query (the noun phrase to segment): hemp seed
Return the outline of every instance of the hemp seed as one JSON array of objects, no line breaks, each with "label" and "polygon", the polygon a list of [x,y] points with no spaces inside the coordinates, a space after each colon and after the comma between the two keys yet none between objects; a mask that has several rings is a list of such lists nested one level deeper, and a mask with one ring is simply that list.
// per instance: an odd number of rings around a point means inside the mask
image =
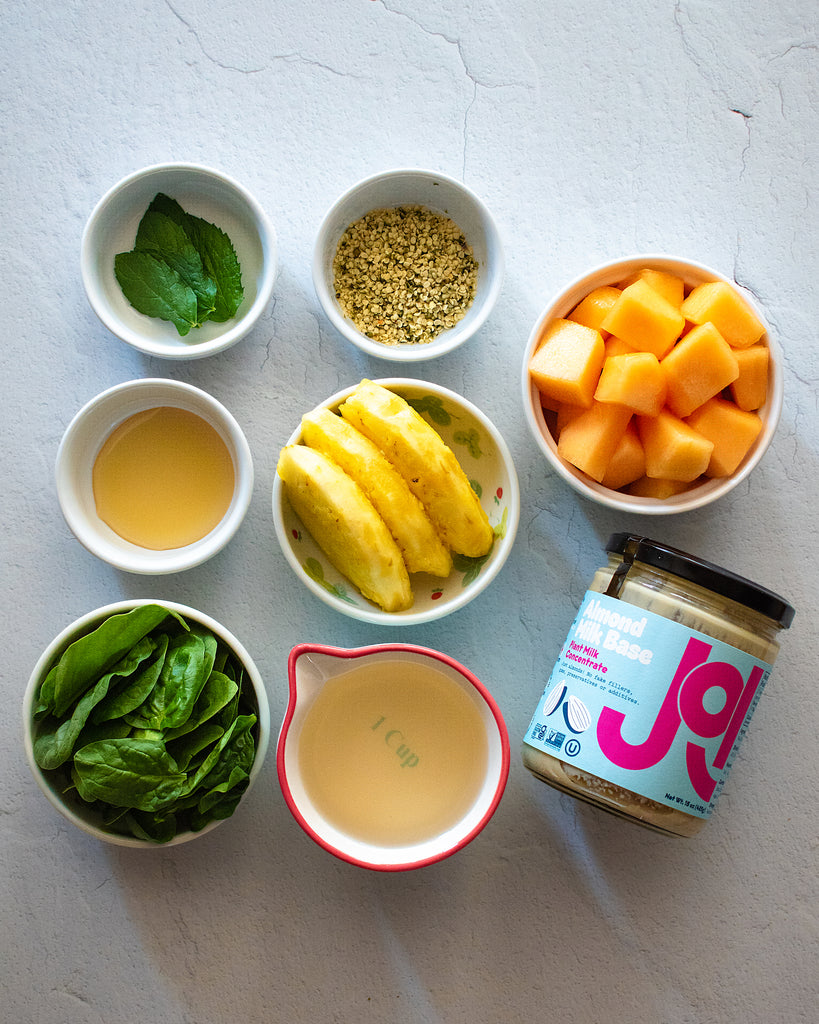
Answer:
[{"label": "hemp seed", "polygon": [[340,239],[333,263],[335,293],[343,311],[361,332],[376,341],[390,345],[427,343],[462,319],[474,299],[478,266],[460,229],[450,218],[436,214],[421,205],[372,210],[350,225]]}]

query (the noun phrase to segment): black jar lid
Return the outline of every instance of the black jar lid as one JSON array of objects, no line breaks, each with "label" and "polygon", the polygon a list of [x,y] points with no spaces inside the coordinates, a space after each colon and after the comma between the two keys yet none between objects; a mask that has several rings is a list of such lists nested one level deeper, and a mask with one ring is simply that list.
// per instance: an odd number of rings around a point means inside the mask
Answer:
[{"label": "black jar lid", "polygon": [[745,606],[773,620],[782,628],[787,628],[791,625],[795,612],[793,607],[777,594],[747,579],[707,561],[692,556],[682,551],[639,535],[627,533],[616,533],[611,535],[606,546],[608,552],[621,555],[628,564],[637,561],[672,574]]}]

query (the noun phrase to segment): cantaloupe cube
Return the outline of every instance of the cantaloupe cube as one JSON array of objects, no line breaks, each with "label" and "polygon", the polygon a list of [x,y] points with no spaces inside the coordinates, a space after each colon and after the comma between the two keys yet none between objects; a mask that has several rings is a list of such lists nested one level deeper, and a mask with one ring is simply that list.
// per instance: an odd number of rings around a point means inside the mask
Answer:
[{"label": "cantaloupe cube", "polygon": [[685,318],[699,325],[710,321],[731,346],[737,348],[745,348],[759,341],[766,329],[753,311],[735,289],[725,282],[717,281],[702,284],[694,288],[683,302],[681,310]]},{"label": "cantaloupe cube", "polygon": [[642,477],[645,471],[645,454],[635,426],[631,421],[625,431],[607,466],[605,474],[600,482],[603,486],[618,490]]},{"label": "cantaloupe cube", "polygon": [[657,358],[653,353],[633,351],[622,355],[609,356],[604,362],[600,377],[594,397],[596,401],[617,403],[626,406],[636,413],[653,416],[658,414],[665,403],[666,391],[665,375]]},{"label": "cantaloupe cube", "polygon": [[558,437],[566,425],[586,410],[584,406],[571,405],[567,403],[562,403],[557,410],[556,419],[556,432]]},{"label": "cantaloupe cube", "polygon": [[764,403],[767,397],[769,363],[770,359],[768,346],[762,344],[756,344],[744,349],[735,349],[734,353],[738,363],[739,375],[730,386],[733,399],[739,408],[748,411],[759,409]]},{"label": "cantaloupe cube", "polygon": [[643,280],[670,303],[678,309],[684,300],[684,283],[683,279],[669,272],[650,268],[643,268],[630,276],[622,282],[621,287],[625,288],[638,280]]},{"label": "cantaloupe cube", "polygon": [[671,351],[661,362],[662,371],[665,375],[667,387],[666,401],[669,409],[679,417],[686,417],[696,408],[721,391],[738,377],[739,370],[735,354],[712,323],[708,322],[692,329]]},{"label": "cantaloupe cube", "polygon": [[621,339],[613,335],[609,335],[605,340],[604,344],[606,357],[634,352],[638,351]]},{"label": "cantaloupe cube", "polygon": [[628,493],[635,496],[661,499],[665,499],[689,489],[691,483],[687,482],[647,477],[643,477],[628,486]]},{"label": "cantaloupe cube", "polygon": [[639,280],[623,290],[619,298],[603,321],[602,329],[621,338],[636,349],[653,352],[659,360],[670,350],[683,328],[685,319],[678,309],[643,280]]},{"label": "cantaloupe cube", "polygon": [[731,475],[737,468],[754,443],[762,428],[762,420],[755,412],[742,410],[732,402],[716,396],[694,411],[686,420],[689,425],[714,444],[714,448],[705,475],[711,477],[722,477]]},{"label": "cantaloupe cube", "polygon": [[558,452],[560,456],[598,482],[602,480],[608,465],[627,427],[632,415],[630,410],[618,405],[593,402],[592,406],[566,424],[561,433],[558,442]]},{"label": "cantaloupe cube", "polygon": [[580,302],[566,318],[599,331],[603,320],[621,294],[621,290],[612,286],[601,286],[594,289],[587,295]]},{"label": "cantaloupe cube", "polygon": [[704,473],[709,464],[714,444],[688,424],[667,410],[663,410],[657,417],[637,417],[637,430],[645,452],[647,477],[691,482]]},{"label": "cantaloupe cube", "polygon": [[558,400],[538,390],[541,407],[545,411],[556,413],[561,404]]},{"label": "cantaloupe cube", "polygon": [[529,361],[529,372],[541,394],[557,401],[587,407],[591,405],[604,357],[604,343],[599,331],[565,319],[556,319],[549,325],[538,348]]}]

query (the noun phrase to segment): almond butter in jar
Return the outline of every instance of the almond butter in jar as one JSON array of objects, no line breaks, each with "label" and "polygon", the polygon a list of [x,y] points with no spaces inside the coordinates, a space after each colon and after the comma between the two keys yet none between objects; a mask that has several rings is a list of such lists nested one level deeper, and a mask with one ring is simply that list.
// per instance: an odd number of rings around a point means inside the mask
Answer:
[{"label": "almond butter in jar", "polygon": [[791,625],[795,610],[780,596],[728,570],[642,536],[618,532],[607,543],[608,564],[595,572],[527,731],[522,752],[524,766],[549,785],[634,822],[669,835],[694,836],[709,818],[778,652],[778,633]]}]

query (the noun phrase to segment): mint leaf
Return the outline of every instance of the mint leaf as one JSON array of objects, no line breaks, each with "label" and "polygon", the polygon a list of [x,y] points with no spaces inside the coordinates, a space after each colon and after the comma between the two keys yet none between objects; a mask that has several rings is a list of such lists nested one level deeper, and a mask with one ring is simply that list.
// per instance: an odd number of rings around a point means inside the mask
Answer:
[{"label": "mint leaf", "polygon": [[217,322],[224,322],[235,315],[244,297],[241,270],[235,250],[229,237],[217,226],[203,219],[189,214],[173,199],[159,192],[150,205],[147,211],[164,214],[183,229],[200,255],[206,273],[216,283],[217,291],[214,310],[210,313],[210,319]]},{"label": "mint leaf", "polygon": [[165,214],[149,208],[139,224],[134,249],[140,251],[147,251],[167,263],[194,292],[197,298],[197,318],[200,324],[208,318],[215,308],[217,286],[214,280],[206,274],[200,254],[194,246],[183,226]]},{"label": "mint leaf", "polygon": [[195,293],[167,263],[148,252],[131,251],[127,253],[120,253],[115,256],[115,275],[125,296],[134,308],[146,315],[172,322],[181,336],[188,334],[191,328],[200,324],[197,318],[197,298]]},{"label": "mint leaf", "polygon": [[236,313],[244,296],[240,267],[236,253],[228,236],[216,226],[200,218],[192,218],[192,238],[202,257],[204,268],[217,285],[215,308],[211,315],[211,319],[218,322],[223,322],[232,318]]}]

